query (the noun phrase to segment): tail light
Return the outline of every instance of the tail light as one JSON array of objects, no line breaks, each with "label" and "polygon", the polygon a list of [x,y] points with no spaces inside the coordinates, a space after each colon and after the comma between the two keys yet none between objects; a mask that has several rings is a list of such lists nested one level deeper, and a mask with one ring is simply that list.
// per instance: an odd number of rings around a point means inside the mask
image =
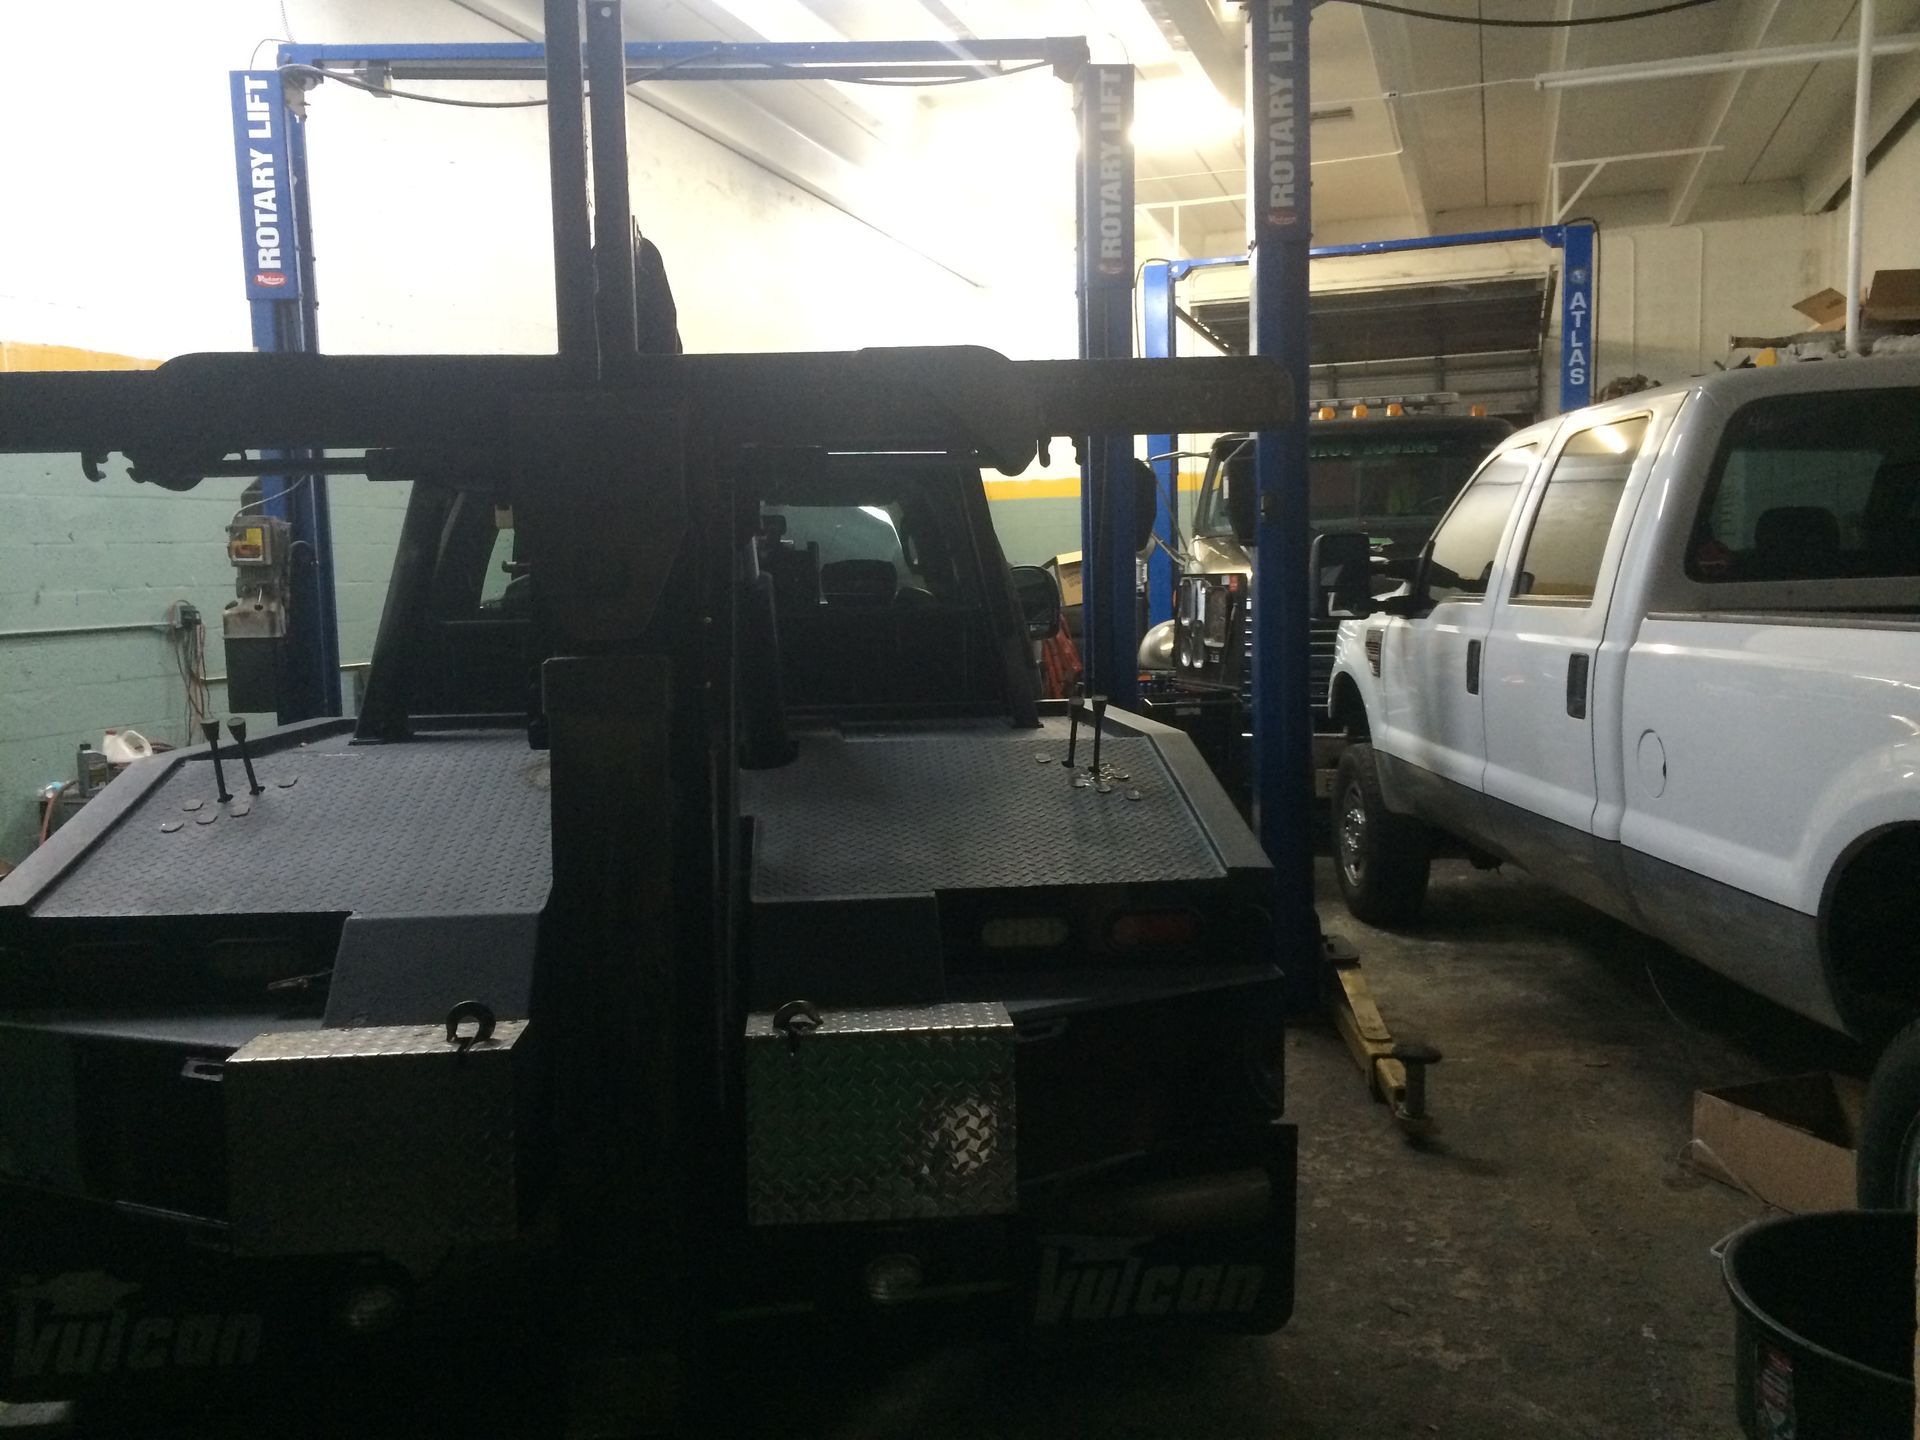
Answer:
[{"label": "tail light", "polygon": [[990,919],[981,926],[980,943],[984,948],[996,950],[1035,950],[1056,948],[1066,943],[1072,933],[1066,918],[1054,916],[1013,916]]},{"label": "tail light", "polygon": [[1191,909],[1125,911],[1112,920],[1107,931],[1110,945],[1118,949],[1169,948],[1191,944],[1199,939],[1203,927],[1201,917]]}]

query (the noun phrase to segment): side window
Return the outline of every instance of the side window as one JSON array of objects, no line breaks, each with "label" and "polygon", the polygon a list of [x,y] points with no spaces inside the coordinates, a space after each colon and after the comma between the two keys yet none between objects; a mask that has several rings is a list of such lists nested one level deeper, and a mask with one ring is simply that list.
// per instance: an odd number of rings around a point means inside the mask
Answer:
[{"label": "side window", "polygon": [[1604,554],[1627,480],[1647,434],[1651,418],[1643,416],[1585,429],[1571,436],[1554,464],[1536,513],[1513,590],[1515,599],[1584,606],[1592,604]]},{"label": "side window", "polygon": [[511,510],[497,507],[494,513],[495,538],[488,557],[486,570],[481,582],[480,607],[483,612],[499,611],[504,608],[510,586],[520,572],[515,567],[515,536]]},{"label": "side window", "polygon": [[1685,563],[1688,577],[1700,583],[1871,579],[1920,576],[1920,403],[1920,389],[1890,388],[1776,397],[1750,402],[1731,418],[1696,520]]},{"label": "side window", "polygon": [[1469,482],[1432,537],[1432,554],[1428,572],[1429,594],[1434,601],[1476,601],[1484,597],[1505,525],[1538,452],[1535,446],[1512,447],[1490,458]]}]

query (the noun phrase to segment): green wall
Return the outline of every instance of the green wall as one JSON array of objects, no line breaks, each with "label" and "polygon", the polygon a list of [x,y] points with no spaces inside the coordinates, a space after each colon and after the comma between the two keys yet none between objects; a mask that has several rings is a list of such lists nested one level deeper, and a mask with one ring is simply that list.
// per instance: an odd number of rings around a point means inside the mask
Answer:
[{"label": "green wall", "polygon": [[[52,780],[73,780],[75,751],[81,740],[96,744],[107,727],[133,728],[155,740],[183,743],[189,717],[173,639],[162,627],[169,604],[184,599],[199,608],[207,624],[207,673],[225,674],[218,615],[233,592],[233,573],[225,557],[225,528],[246,481],[209,481],[184,494],[132,483],[115,465],[104,482],[88,483],[73,456],[0,456],[0,857],[16,864],[33,848],[40,814],[35,792]],[[331,486],[343,662],[365,660],[370,653],[406,487],[335,478]],[[62,635],[75,627],[135,625],[155,627]],[[226,714],[220,685],[210,686],[211,713]]]},{"label": "green wall", "polygon": [[988,501],[993,523],[1009,564],[1041,564],[1058,553],[1082,550],[1079,495],[1011,498],[1007,492],[1014,490],[1018,482],[995,486],[1000,495]]},{"label": "green wall", "polygon": [[[216,678],[226,672],[218,615],[234,591],[223,540],[245,481],[209,481],[183,494],[135,484],[116,468],[98,484],[85,480],[74,457],[0,456],[0,857],[17,864],[33,848],[39,815],[36,793],[49,781],[73,779],[75,750],[82,740],[97,744],[105,727],[131,728],[176,745],[186,740],[187,709],[172,637],[162,627],[169,604],[184,599],[198,607],[207,623],[207,672]],[[407,487],[338,476],[329,482],[343,663],[364,662],[371,654]],[[1056,553],[1080,549],[1078,496],[1045,493],[1011,498],[1004,484],[989,508],[1010,563],[1038,565]],[[94,625],[154,627],[72,635],[58,631]],[[226,714],[219,683],[209,689],[212,713]],[[351,676],[343,679],[343,695],[351,708]],[[272,717],[249,717],[261,729]]]}]

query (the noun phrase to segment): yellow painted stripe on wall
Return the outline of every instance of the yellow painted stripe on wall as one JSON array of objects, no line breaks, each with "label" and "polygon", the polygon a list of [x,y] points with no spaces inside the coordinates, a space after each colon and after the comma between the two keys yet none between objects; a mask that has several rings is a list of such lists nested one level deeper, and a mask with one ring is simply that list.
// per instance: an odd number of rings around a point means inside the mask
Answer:
[{"label": "yellow painted stripe on wall", "polygon": [[[1031,480],[1006,479],[984,481],[987,497],[994,501],[1051,498],[1077,498],[1080,493],[1080,482],[1076,479],[1049,479]],[[1183,493],[1196,493],[1200,488],[1204,473],[1199,471],[1184,471],[1180,474],[1178,488]]]},{"label": "yellow painted stripe on wall", "polygon": [[160,361],[66,346],[29,342],[0,340],[0,372],[28,372],[77,370],[94,371],[145,370],[156,368]]}]

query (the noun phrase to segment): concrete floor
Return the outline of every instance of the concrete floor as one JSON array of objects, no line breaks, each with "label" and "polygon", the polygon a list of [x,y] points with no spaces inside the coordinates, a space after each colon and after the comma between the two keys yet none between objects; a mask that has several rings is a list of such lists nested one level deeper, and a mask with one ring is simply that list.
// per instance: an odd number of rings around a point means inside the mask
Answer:
[{"label": "concrete floor", "polygon": [[1364,1096],[1358,1074],[1330,1028],[1304,1027],[1290,1038],[1290,1110],[1303,1136],[1298,1306],[1292,1324],[1277,1337],[1034,1356],[994,1347],[953,1347],[847,1383],[840,1364],[796,1373],[775,1357],[740,1389],[738,1433],[940,1437],[1273,1437],[1644,1437],[1649,1440],[1734,1437],[1730,1310],[1709,1247],[1765,1208],[1683,1165],[1694,1089],[1854,1060],[1847,1047],[1515,872],[1477,873],[1461,862],[1439,865],[1429,911],[1416,936],[1386,935],[1350,920],[1321,861],[1322,912],[1328,928],[1354,941],[1390,1023],[1446,1052],[1432,1087],[1440,1134],[1427,1150],[1412,1149]]}]

